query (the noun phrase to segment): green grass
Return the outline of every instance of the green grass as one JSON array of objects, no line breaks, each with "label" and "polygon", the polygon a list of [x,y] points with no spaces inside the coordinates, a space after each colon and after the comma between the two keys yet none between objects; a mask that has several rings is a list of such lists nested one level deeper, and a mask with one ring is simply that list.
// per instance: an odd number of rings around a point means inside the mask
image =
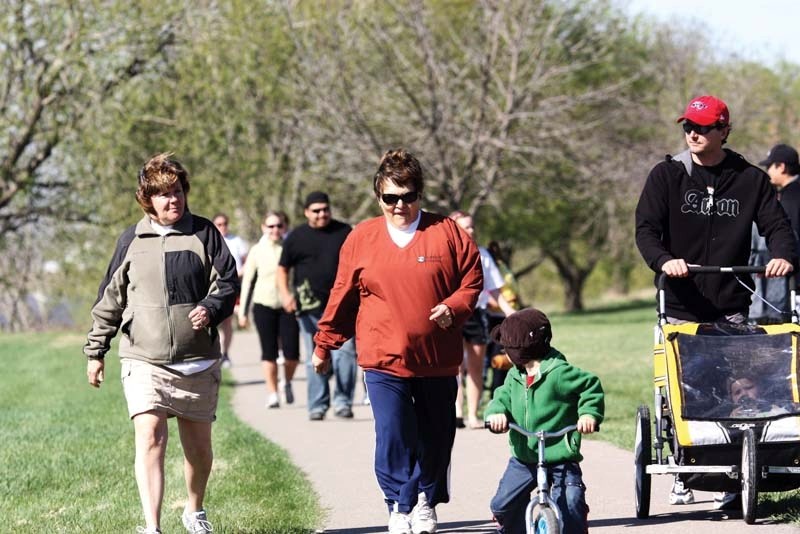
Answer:
[{"label": "green grass", "polygon": [[[85,375],[85,360],[81,352],[83,338],[75,334],[37,334],[0,336],[3,371],[0,381],[0,515],[4,524],[0,530],[18,533],[61,532],[133,532],[143,521],[133,471],[133,433],[119,382],[119,363],[117,357],[108,357],[105,383],[99,391],[88,386]],[[259,434],[234,418],[230,405],[232,386],[224,383],[213,435],[215,460],[205,503],[216,532],[269,533],[309,533],[322,523],[322,513],[312,487],[297,468],[291,465],[286,452],[262,438]],[[161,525],[165,532],[181,532],[180,515],[186,497],[182,471],[182,454],[176,423],[171,419],[166,469],[166,487]]]},{"label": "green grass", "polygon": [[599,438],[626,449],[632,450],[635,430],[634,418],[638,405],[642,403],[652,404],[652,366],[653,334],[656,314],[652,303],[637,302],[576,314],[551,314],[553,333],[552,345],[562,352],[571,363],[596,374],[600,377],[605,393],[606,411]]}]

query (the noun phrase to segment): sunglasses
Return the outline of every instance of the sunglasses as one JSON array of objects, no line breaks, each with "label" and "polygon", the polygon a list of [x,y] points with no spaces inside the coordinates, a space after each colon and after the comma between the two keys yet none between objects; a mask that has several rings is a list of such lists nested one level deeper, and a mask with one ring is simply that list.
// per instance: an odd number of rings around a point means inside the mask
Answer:
[{"label": "sunglasses", "polygon": [[419,195],[417,191],[411,191],[400,195],[396,194],[382,194],[380,198],[384,204],[389,205],[396,205],[401,199],[404,204],[411,204],[419,199]]},{"label": "sunglasses", "polygon": [[315,214],[317,214],[330,211],[330,208],[328,207],[321,207],[323,208],[311,209],[310,211]]},{"label": "sunglasses", "polygon": [[711,125],[703,126],[694,123],[689,121],[684,121],[682,125],[683,130],[687,135],[693,131],[700,135],[705,135],[713,130],[718,128],[719,124],[715,123]]},{"label": "sunglasses", "polygon": [[280,228],[284,228],[284,224],[280,223],[282,224],[266,225],[266,228],[271,229]]}]

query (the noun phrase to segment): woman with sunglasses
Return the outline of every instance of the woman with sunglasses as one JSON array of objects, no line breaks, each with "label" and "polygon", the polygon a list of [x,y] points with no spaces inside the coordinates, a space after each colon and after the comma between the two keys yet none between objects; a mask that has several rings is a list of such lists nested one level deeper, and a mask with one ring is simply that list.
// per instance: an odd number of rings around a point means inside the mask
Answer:
[{"label": "woman with sunglasses", "polygon": [[299,327],[294,314],[287,313],[283,308],[276,281],[276,274],[283,247],[283,239],[288,232],[289,219],[284,211],[268,211],[261,226],[263,234],[258,243],[251,248],[244,266],[241,299],[241,304],[238,309],[238,320],[241,327],[246,327],[248,311],[252,307],[253,320],[260,340],[262,365],[267,389],[266,408],[280,408],[280,396],[278,390],[278,358],[281,351],[284,359],[284,372],[283,391],[286,404],[293,404],[294,398],[291,382],[299,361]]},{"label": "woman with sunglasses", "polygon": [[375,422],[376,441],[374,465],[377,478],[388,505],[390,534],[436,532],[436,504],[449,502],[448,475],[455,428],[456,377],[462,359],[461,326],[471,314],[483,285],[479,251],[473,241],[449,218],[420,210],[420,201],[424,186],[421,164],[413,155],[401,149],[385,152],[373,180],[373,190],[383,215],[357,224],[342,246],[336,280],[315,337],[316,347],[312,359],[315,370],[323,374],[330,364],[330,353],[355,334],[359,365],[363,368]]}]

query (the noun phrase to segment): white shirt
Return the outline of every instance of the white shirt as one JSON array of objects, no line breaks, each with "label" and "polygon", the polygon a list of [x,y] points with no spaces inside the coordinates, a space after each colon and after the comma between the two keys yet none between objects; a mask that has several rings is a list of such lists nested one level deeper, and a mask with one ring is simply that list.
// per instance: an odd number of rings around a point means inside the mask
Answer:
[{"label": "white shirt", "polygon": [[247,242],[238,236],[233,234],[227,234],[224,239],[236,263],[237,273],[240,277],[243,273],[243,261],[246,257],[249,250],[249,246]]},{"label": "white shirt", "polygon": [[407,229],[400,229],[391,224],[388,220],[386,222],[388,231],[392,240],[398,247],[403,248],[412,240],[420,222],[421,218],[421,210],[420,210],[414,222],[411,223]]},{"label": "white shirt", "polygon": [[479,296],[476,307],[483,309],[487,308],[490,291],[502,288],[505,283],[504,279],[502,275],[488,250],[483,247],[478,247],[480,253],[482,269],[484,280],[484,287]]}]

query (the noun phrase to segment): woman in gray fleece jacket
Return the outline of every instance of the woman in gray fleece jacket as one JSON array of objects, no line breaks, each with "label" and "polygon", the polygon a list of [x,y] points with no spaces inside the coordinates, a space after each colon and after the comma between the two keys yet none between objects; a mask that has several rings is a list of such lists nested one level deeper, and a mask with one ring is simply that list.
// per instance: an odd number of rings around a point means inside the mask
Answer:
[{"label": "woman in gray fleece jacket", "polygon": [[149,534],[160,533],[160,519],[164,487],[164,465],[168,431],[167,418],[176,416],[185,458],[184,470],[189,498],[181,519],[189,533],[213,531],[202,505],[212,464],[211,425],[215,418],[220,378],[220,347],[216,326],[232,313],[238,284],[235,263],[220,234],[209,220],[190,214],[186,199],[190,187],[187,170],[168,154],[159,154],[150,159],[139,172],[136,199],[146,214],[139,222],[125,230],[119,239],[91,313],[93,322],[83,351],[88,358],[87,375],[90,386],[99,387],[104,377],[104,358],[116,333],[122,331],[119,349],[122,365],[122,382],[130,416],[135,428],[135,473],[146,523],[139,531]]}]

